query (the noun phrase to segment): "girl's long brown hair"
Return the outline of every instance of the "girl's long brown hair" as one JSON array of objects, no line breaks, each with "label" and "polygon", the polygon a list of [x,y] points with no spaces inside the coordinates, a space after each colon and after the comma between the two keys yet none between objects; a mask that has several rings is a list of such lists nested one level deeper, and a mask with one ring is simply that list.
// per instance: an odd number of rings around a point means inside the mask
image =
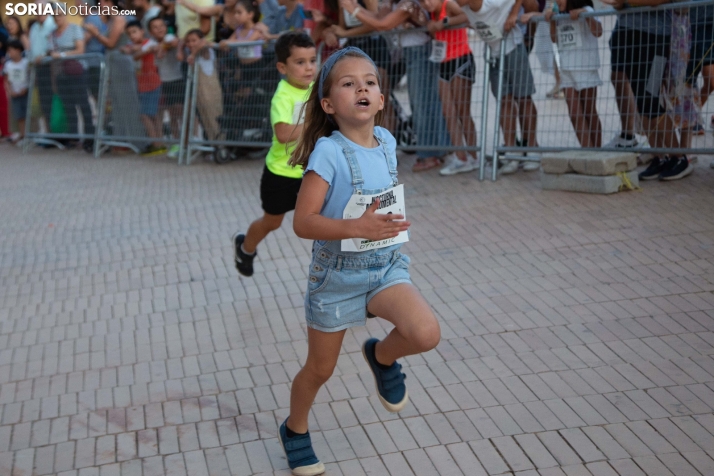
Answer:
[{"label": "girl's long brown hair", "polygon": [[[305,169],[317,141],[322,137],[326,137],[331,136],[332,132],[339,129],[337,124],[323,109],[320,103],[318,91],[320,81],[316,81],[310,94],[308,100],[303,106],[305,113],[305,119],[301,135],[288,163],[294,167],[299,166]],[[329,93],[333,82],[332,71],[330,71],[324,81],[322,94],[323,98],[329,97]],[[370,61],[363,56],[349,52],[336,62],[332,69],[341,61],[345,58],[358,58]],[[375,118],[375,126],[382,123],[383,110],[379,110]],[[379,80],[379,71],[374,71],[377,75]],[[320,78],[320,71],[316,77]]]}]

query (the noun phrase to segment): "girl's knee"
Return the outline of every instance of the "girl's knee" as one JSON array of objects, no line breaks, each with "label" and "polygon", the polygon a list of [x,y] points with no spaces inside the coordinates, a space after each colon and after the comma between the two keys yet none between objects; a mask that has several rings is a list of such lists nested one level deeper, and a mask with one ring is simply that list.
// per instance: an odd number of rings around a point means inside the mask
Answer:
[{"label": "girl's knee", "polygon": [[308,361],[302,369],[313,383],[319,384],[320,386],[325,384],[333,374],[335,366],[322,362],[310,362]]},{"label": "girl's knee", "polygon": [[413,335],[413,340],[412,344],[418,349],[419,353],[427,352],[435,348],[439,344],[441,337],[441,333],[439,324],[435,316],[432,315],[430,319],[420,325]]}]

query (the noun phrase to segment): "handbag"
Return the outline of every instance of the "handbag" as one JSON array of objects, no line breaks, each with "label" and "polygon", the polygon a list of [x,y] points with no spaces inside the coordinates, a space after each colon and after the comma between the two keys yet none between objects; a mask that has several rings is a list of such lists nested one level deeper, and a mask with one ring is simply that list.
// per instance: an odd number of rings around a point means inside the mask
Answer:
[{"label": "handbag", "polygon": [[77,76],[83,74],[84,68],[81,63],[77,60],[73,59],[67,59],[62,62],[62,70],[63,74],[71,76]]}]

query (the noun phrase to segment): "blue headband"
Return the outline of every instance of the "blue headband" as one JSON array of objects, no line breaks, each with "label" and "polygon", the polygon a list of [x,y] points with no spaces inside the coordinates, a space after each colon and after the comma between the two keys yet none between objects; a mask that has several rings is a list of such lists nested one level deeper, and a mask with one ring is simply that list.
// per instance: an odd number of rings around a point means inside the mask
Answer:
[{"label": "blue headband", "polygon": [[339,60],[348,53],[353,53],[368,60],[375,67],[375,71],[377,68],[370,56],[360,49],[352,46],[348,46],[333,53],[325,62],[322,67],[320,74],[318,94],[319,100],[323,100],[323,95],[324,81],[338,60]]}]

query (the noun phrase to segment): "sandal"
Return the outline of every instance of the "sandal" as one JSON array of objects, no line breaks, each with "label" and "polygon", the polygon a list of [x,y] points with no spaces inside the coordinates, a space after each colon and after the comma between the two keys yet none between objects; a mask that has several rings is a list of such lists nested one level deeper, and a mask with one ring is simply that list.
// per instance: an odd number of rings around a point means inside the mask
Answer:
[{"label": "sandal", "polygon": [[420,172],[429,170],[433,168],[438,167],[442,165],[442,160],[437,157],[434,156],[426,158],[418,158],[412,168],[412,172]]}]

